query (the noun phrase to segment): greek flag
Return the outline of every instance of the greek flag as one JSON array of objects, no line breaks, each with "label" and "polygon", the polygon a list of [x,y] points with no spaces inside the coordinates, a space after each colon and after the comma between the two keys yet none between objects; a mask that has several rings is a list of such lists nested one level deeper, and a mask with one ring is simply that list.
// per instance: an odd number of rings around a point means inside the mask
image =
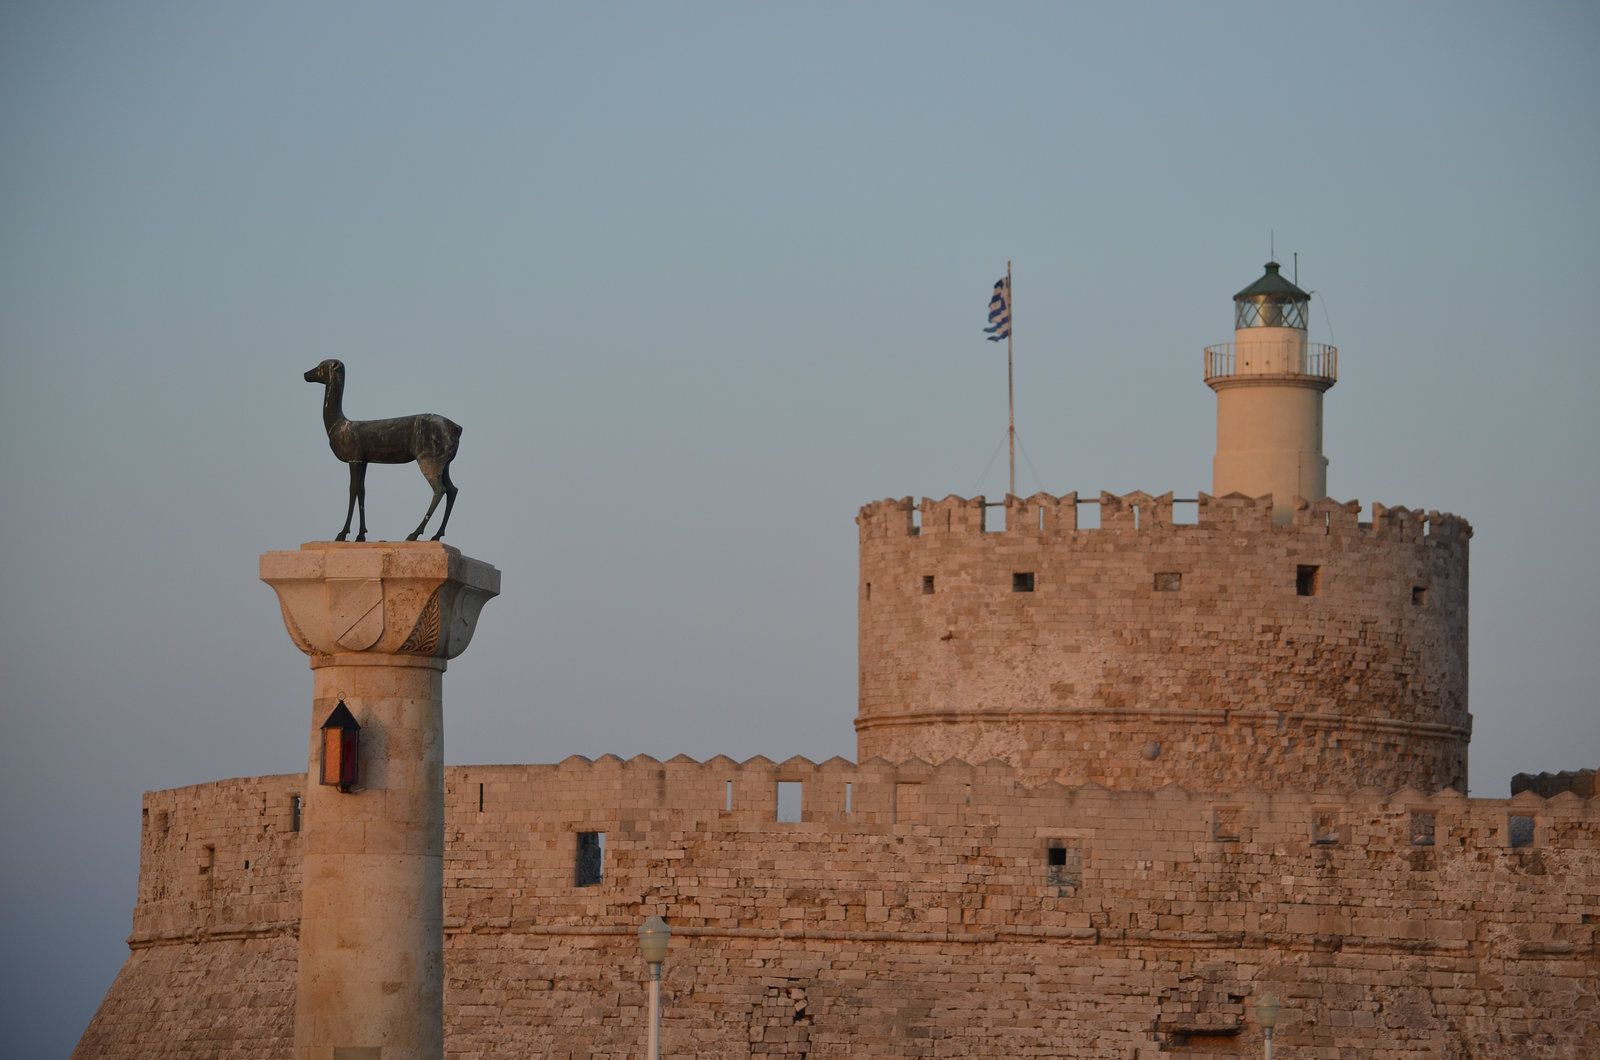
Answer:
[{"label": "greek flag", "polygon": [[991,326],[983,329],[988,336],[988,341],[994,342],[1009,338],[1011,329],[1011,317],[1009,295],[1009,278],[1002,278],[996,282],[990,303],[988,317]]}]

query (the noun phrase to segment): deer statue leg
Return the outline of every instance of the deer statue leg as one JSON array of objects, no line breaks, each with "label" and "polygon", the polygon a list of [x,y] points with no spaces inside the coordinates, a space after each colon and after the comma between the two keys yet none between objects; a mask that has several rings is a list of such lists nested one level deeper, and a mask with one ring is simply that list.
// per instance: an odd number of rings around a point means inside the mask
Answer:
[{"label": "deer statue leg", "polygon": [[446,507],[439,528],[431,540],[440,540],[444,534],[451,512],[456,495],[458,491],[451,481],[449,474],[449,467],[447,463],[441,470],[440,478],[446,499]]},{"label": "deer statue leg", "polygon": [[367,530],[365,519],[365,476],[368,464],[363,461],[352,465],[352,474],[359,520],[359,529],[355,541],[362,542],[366,540]]},{"label": "deer statue leg", "polygon": [[418,460],[419,468],[433,489],[432,501],[420,524],[406,540],[417,540],[425,529],[428,522],[436,509],[441,496],[447,498],[446,510],[439,529],[430,540],[439,540],[443,535],[457,490],[450,481],[448,473],[448,464]]},{"label": "deer statue leg", "polygon": [[364,479],[367,465],[364,461],[350,462],[349,502],[347,508],[347,517],[343,528],[336,537],[335,541],[343,541],[347,540],[353,515],[359,506],[360,524],[356,541],[365,541],[366,533],[364,510]]}]

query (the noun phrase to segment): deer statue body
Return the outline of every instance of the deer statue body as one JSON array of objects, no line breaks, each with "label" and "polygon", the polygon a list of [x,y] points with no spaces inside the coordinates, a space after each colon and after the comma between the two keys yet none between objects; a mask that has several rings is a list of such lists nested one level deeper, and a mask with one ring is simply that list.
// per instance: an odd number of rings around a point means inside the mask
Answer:
[{"label": "deer statue body", "polygon": [[423,521],[406,539],[413,541],[420,537],[443,495],[447,504],[438,530],[430,539],[436,541],[443,537],[457,492],[449,477],[449,466],[458,449],[462,427],[437,414],[421,414],[381,420],[351,421],[341,411],[346,368],[340,360],[328,359],[304,374],[306,381],[325,385],[323,416],[330,446],[335,456],[350,465],[349,501],[345,525],[334,540],[347,541],[353,515],[359,507],[360,519],[356,541],[366,541],[364,478],[368,463],[402,464],[415,461],[434,492]]}]

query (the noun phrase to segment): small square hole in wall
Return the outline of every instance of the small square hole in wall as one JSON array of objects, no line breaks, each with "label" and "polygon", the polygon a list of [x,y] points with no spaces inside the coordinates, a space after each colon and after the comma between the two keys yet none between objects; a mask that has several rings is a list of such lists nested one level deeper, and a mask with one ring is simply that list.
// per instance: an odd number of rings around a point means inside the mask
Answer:
[{"label": "small square hole in wall", "polygon": [[921,590],[924,595],[930,595],[935,592],[935,575],[923,575],[921,583]]},{"label": "small square hole in wall", "polygon": [[1242,829],[1243,809],[1235,808],[1215,808],[1213,820],[1213,836],[1215,841],[1224,842],[1236,842],[1242,839]]},{"label": "small square hole in wall", "polygon": [[1426,606],[1427,595],[1428,591],[1426,587],[1418,586],[1413,586],[1411,594],[1412,605],[1415,607],[1422,607]]},{"label": "small square hole in wall", "polygon": [[575,882],[577,886],[587,886],[600,884],[603,880],[605,832],[578,832],[577,839]]},{"label": "small square hole in wall", "polygon": [[1410,843],[1415,846],[1433,846],[1435,842],[1436,819],[1434,813],[1411,812],[1410,817]]},{"label": "small square hole in wall", "polygon": [[793,823],[802,821],[802,811],[803,783],[798,781],[779,781],[777,785],[777,804],[776,819],[779,822]]},{"label": "small square hole in wall", "polygon": [[1337,811],[1330,811],[1318,810],[1313,813],[1313,843],[1317,845],[1336,845],[1339,841],[1339,815]]},{"label": "small square hole in wall", "polygon": [[1296,586],[1297,594],[1301,596],[1315,596],[1320,595],[1320,567],[1313,565],[1297,565]]},{"label": "small square hole in wall", "polygon": [[1012,592],[1029,593],[1034,592],[1035,586],[1034,572],[1015,572],[1013,575]]},{"label": "small square hole in wall", "polygon": [[1532,846],[1534,842],[1535,826],[1535,818],[1531,816],[1511,815],[1508,822],[1509,844],[1512,848],[1520,848]]},{"label": "small square hole in wall", "polygon": [[1177,592],[1181,590],[1182,573],[1178,572],[1159,572],[1154,575],[1154,590],[1160,592]]},{"label": "small square hole in wall", "polygon": [[1075,888],[1082,885],[1083,856],[1081,843],[1066,841],[1052,841],[1047,851],[1047,885],[1060,888]]}]

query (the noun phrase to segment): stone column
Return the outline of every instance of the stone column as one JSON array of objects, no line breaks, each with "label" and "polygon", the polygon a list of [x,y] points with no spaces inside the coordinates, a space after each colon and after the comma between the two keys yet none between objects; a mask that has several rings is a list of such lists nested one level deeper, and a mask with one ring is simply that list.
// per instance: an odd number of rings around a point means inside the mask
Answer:
[{"label": "stone column", "polygon": [[[442,678],[447,662],[467,648],[483,604],[499,592],[500,571],[440,543],[317,543],[261,556],[260,577],[276,590],[289,636],[310,658],[313,680],[309,763],[303,806],[304,859],[295,1028],[295,1060],[439,1060],[443,1057],[442,858],[444,840]],[[360,725],[359,779],[350,792],[321,782],[321,728],[342,701]]]}]

